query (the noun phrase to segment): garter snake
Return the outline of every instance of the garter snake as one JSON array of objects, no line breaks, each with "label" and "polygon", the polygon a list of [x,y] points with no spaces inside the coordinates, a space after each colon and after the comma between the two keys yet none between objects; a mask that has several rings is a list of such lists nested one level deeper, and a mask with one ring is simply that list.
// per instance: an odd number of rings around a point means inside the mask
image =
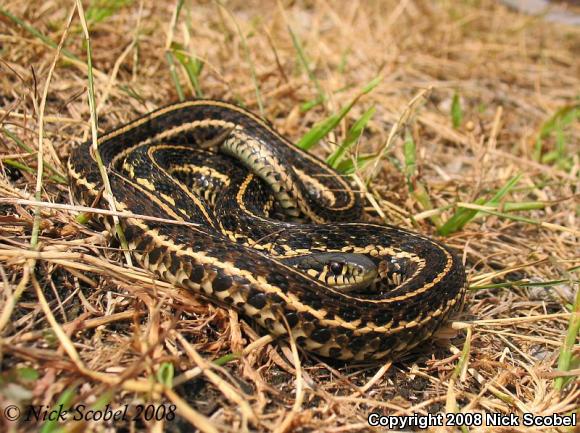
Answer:
[{"label": "garter snake", "polygon": [[[465,272],[459,259],[449,248],[439,242],[395,226],[358,222],[362,206],[359,194],[352,189],[347,179],[339,175],[318,159],[296,147],[259,117],[235,105],[215,100],[195,100],[175,104],[154,111],[98,138],[98,152],[105,166],[118,211],[194,223],[179,225],[130,217],[121,220],[127,243],[140,264],[176,286],[195,291],[233,307],[275,336],[287,334],[288,327],[299,345],[323,356],[345,360],[369,360],[390,357],[409,350],[427,339],[461,305],[465,289]],[[72,150],[68,164],[74,201],[88,205],[102,200],[102,179],[89,142],[77,146]],[[344,273],[341,261],[347,262],[355,274],[370,264],[376,268],[371,286],[365,288],[355,285],[343,290],[337,281],[325,283],[313,275],[309,261],[321,261],[336,276]],[[276,222],[271,215],[284,215]]]}]

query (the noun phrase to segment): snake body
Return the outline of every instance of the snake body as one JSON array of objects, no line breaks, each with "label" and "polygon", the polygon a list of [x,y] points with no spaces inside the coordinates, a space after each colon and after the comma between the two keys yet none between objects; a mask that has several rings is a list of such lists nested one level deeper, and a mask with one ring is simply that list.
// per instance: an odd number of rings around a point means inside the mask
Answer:
[{"label": "snake body", "polygon": [[[465,290],[465,272],[459,259],[449,248],[439,242],[395,226],[356,222],[361,212],[360,198],[345,179],[315,157],[297,148],[258,116],[235,105],[215,100],[196,100],[171,105],[152,112],[98,138],[98,152],[106,169],[117,210],[184,222],[189,224],[172,224],[133,216],[121,219],[124,235],[133,254],[140,264],[176,286],[192,290],[233,307],[276,336],[291,333],[300,346],[323,356],[345,360],[370,360],[391,357],[411,349],[427,339],[462,303]],[[72,150],[68,165],[74,200],[85,205],[102,202],[103,181],[90,143],[83,143]],[[369,263],[376,266],[375,282],[370,286],[351,286],[344,290],[338,281],[325,283],[301,267],[322,257],[323,261],[344,260],[364,269]],[[271,215],[285,215],[282,220],[275,220]]]}]

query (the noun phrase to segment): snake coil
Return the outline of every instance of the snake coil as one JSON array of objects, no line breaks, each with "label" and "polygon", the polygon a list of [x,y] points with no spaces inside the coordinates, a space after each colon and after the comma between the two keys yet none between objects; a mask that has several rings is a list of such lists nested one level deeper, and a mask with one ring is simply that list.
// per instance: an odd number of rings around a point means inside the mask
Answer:
[{"label": "snake coil", "polygon": [[[128,245],[141,265],[176,286],[195,291],[230,305],[276,336],[287,334],[287,326],[300,346],[324,356],[346,360],[369,360],[395,356],[424,342],[461,305],[465,290],[465,272],[459,259],[449,248],[439,242],[395,226],[356,222],[361,212],[360,198],[345,179],[315,157],[297,148],[259,117],[235,105],[215,100],[195,100],[172,105],[159,109],[99,137],[98,150],[107,171],[117,210],[184,222],[189,224],[172,224],[131,216],[121,220]],[[89,142],[73,148],[68,165],[73,195],[76,202],[91,206],[102,196],[102,179]],[[376,268],[371,286],[355,286],[345,289],[324,281],[345,277],[341,259],[349,264],[356,274],[370,265]],[[326,280],[320,281],[311,270],[301,269],[308,262],[322,262]],[[298,218],[310,220],[302,225],[293,221]],[[279,221],[272,219],[277,213],[286,217]],[[218,153],[207,151],[208,147],[218,148]]]}]

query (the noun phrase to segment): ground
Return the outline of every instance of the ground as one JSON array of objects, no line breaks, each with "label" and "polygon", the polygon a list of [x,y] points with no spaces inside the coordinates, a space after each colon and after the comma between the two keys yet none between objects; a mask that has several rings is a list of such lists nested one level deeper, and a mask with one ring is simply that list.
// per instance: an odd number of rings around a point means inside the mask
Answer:
[{"label": "ground", "polygon": [[[477,414],[579,415],[579,248],[580,28],[521,14],[492,0],[446,1],[206,1],[85,0],[81,21],[77,1],[3,1],[0,9],[0,264],[2,311],[0,315],[0,398],[4,431],[147,431],[199,431],[328,432],[385,431],[384,427],[370,428],[366,418],[372,413],[406,416],[461,412],[462,431],[579,431],[573,428],[527,427],[522,424],[508,429],[478,426]],[[144,270],[129,267],[115,242],[96,226],[82,223],[68,193],[66,161],[72,145],[91,138],[93,124],[100,133],[169,102],[200,96],[235,101],[262,115],[295,142],[349,105],[325,139],[310,151],[325,159],[356,134],[339,168],[354,171],[353,179],[368,187],[366,219],[394,223],[439,238],[462,254],[470,283],[464,309],[429,345],[395,361],[369,364],[341,364],[300,352],[295,357],[288,340],[265,341],[260,330],[236,313],[157,280]],[[26,420],[10,421],[16,412],[31,407],[50,409],[70,407],[128,409],[127,420],[116,422]],[[157,410],[159,422],[139,409]],[[39,209],[32,205],[35,196],[44,203]]]}]

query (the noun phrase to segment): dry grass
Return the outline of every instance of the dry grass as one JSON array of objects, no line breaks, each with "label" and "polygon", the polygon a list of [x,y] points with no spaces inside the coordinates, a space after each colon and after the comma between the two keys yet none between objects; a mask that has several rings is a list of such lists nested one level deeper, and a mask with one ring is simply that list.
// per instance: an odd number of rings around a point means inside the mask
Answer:
[{"label": "dry grass", "polygon": [[[74,15],[59,58],[56,50],[75,2],[5,0],[0,15],[0,206],[1,356],[0,397],[3,407],[9,404],[71,405],[176,404],[178,417],[174,422],[139,421],[113,424],[120,431],[188,430],[191,423],[202,431],[366,431],[368,413],[407,414],[435,412],[578,413],[580,397],[578,331],[579,321],[579,147],[580,30],[513,13],[494,1],[432,2],[417,0],[362,2],[291,2],[229,1],[223,7],[212,1],[199,4],[146,1],[99,0],[86,10],[90,34],[98,127],[101,132],[179,97],[200,95],[237,101],[263,113],[281,131],[296,141],[315,124],[346,105],[369,81],[381,75],[381,83],[356,103],[350,113],[314,152],[326,158],[344,139],[351,124],[373,105],[377,109],[355,150],[363,154],[387,148],[379,164],[358,170],[359,182],[369,181],[369,217],[386,219],[433,235],[447,222],[449,244],[464,252],[471,288],[463,315],[437,344],[386,365],[341,365],[298,352],[286,341],[271,342],[237,314],[172,287],[141,270],[127,267],[124,256],[102,234],[76,222],[73,207],[39,207],[38,244],[34,243],[35,210],[30,204],[44,164],[39,191],[42,201],[69,205],[69,191],[61,182],[70,146],[90,137],[86,46],[78,14]],[[50,422],[12,424],[0,418],[11,431],[56,430]],[[105,424],[67,422],[66,431],[105,431]],[[471,209],[482,211],[465,225],[455,224],[452,215]],[[490,198],[517,175],[511,187],[495,202]],[[325,100],[304,113],[300,107],[322,95]],[[127,5],[100,16],[104,5]],[[555,431],[520,427],[508,431]],[[462,428],[473,432],[499,429]],[[53,41],[52,47],[34,31]]]}]

